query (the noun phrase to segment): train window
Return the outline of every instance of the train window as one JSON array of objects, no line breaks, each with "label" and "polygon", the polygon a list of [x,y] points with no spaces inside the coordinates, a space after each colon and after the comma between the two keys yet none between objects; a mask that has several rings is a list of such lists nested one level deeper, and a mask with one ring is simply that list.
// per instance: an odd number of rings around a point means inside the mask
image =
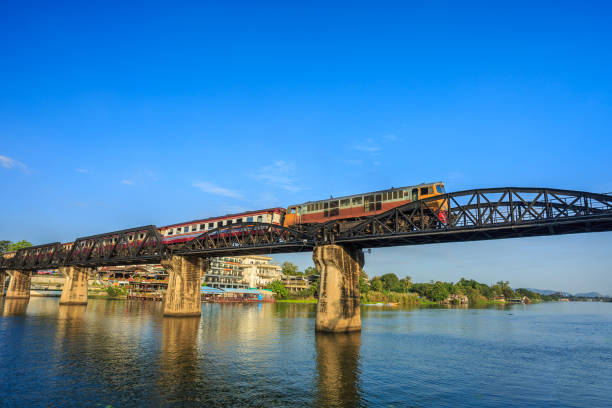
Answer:
[{"label": "train window", "polygon": [[208,228],[210,229],[214,228],[215,224],[216,223],[212,222],[208,224]]},{"label": "train window", "polygon": [[330,207],[329,216],[331,217],[340,215],[339,214],[339,201],[337,200],[335,201],[331,201],[330,203]]},{"label": "train window", "polygon": [[239,224],[243,222],[243,219],[241,218],[237,219],[236,218],[235,223],[237,223]]},{"label": "train window", "polygon": [[173,235],[173,229],[170,229],[167,231],[167,235]]},{"label": "train window", "polygon": [[347,206],[349,206],[350,202],[350,200],[349,199],[345,199],[340,201],[340,205],[344,207]]},{"label": "train window", "polygon": [[191,228],[191,231],[196,231],[197,230],[197,226],[195,225],[194,224]]},{"label": "train window", "polygon": [[444,186],[440,185],[436,185],[436,189],[438,193],[443,194],[445,193]]},{"label": "train window", "polygon": [[421,196],[429,194],[428,193],[428,187],[422,187],[420,190],[420,192]]},{"label": "train window", "polygon": [[352,204],[355,205],[360,205],[362,201],[362,197],[356,197],[352,199]]},{"label": "train window", "polygon": [[414,188],[413,190],[412,188],[412,201],[418,201],[418,188]]},{"label": "train window", "polygon": [[296,212],[296,207],[292,207],[289,209],[289,213],[291,214],[295,214]]},{"label": "train window", "polygon": [[247,217],[247,222],[253,222],[253,217],[251,216],[252,217]]},{"label": "train window", "polygon": [[260,214],[257,218],[257,222],[260,222],[261,223],[263,219],[261,215]]},{"label": "train window", "polygon": [[398,193],[399,192],[395,191],[393,193],[393,199],[397,199],[398,197]]},{"label": "train window", "polygon": [[200,224],[199,228],[200,230],[201,232],[201,230],[205,230],[206,226],[206,224]]}]

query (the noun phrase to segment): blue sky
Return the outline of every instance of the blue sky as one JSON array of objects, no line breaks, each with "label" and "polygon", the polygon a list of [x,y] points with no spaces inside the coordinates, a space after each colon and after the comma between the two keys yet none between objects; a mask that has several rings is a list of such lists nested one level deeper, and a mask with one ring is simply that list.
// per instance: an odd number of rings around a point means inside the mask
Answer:
[{"label": "blue sky", "polygon": [[[0,190],[0,239],[27,239],[38,244],[146,224],[161,225],[235,211],[293,204],[313,199],[431,181],[445,180],[448,190],[502,186],[543,186],[599,192],[612,192],[612,54],[611,8],[607,3],[545,2],[442,2],[310,3],[298,6],[282,2],[209,4],[195,3],[18,3],[0,5]],[[486,282],[507,279],[512,285],[576,291],[593,290],[612,294],[612,233],[376,250],[366,256],[366,269],[371,275],[392,272],[422,280],[473,277]],[[277,256],[308,267],[309,255]]]}]

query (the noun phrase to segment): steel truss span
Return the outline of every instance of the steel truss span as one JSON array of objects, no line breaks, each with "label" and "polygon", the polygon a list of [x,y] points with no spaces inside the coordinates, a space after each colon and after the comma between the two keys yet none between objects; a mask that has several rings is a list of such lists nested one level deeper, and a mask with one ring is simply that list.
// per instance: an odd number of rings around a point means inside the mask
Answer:
[{"label": "steel truss span", "polygon": [[296,252],[311,251],[313,246],[311,236],[306,229],[289,228],[278,225],[266,223],[251,223],[247,224],[235,224],[228,226],[223,226],[209,231],[183,244],[168,246],[173,254],[195,254],[207,256],[245,255],[268,253]]},{"label": "steel truss span", "polygon": [[2,257],[0,267],[2,269],[35,270],[55,268],[62,266],[75,266],[92,267],[114,265],[122,265],[152,263],[160,262],[167,248],[162,243],[162,237],[154,225],[140,227],[75,239],[74,243],[66,244],[55,243],[21,249],[17,251],[14,257],[6,259]]},{"label": "steel truss span", "polygon": [[152,225],[81,238],[70,244],[55,243],[20,249],[13,255],[0,257],[0,270],[14,269],[30,271],[68,266],[94,267],[99,266],[156,263],[172,255],[190,255],[205,257],[311,251],[315,246],[334,243],[362,248],[470,241],[604,231],[612,231],[612,195],[553,189],[507,187],[501,188],[470,190],[444,194],[413,202],[358,221],[331,221],[325,224],[284,226],[262,223],[235,224],[214,229],[183,243],[164,243],[158,229]]},{"label": "steel truss span", "polygon": [[469,190],[445,194],[411,203],[370,218],[348,228],[337,222],[330,222],[319,227],[314,235],[340,244],[349,244],[364,248],[497,239],[562,234],[612,231],[612,196],[608,195],[566,190],[530,188],[493,188],[487,189]]}]

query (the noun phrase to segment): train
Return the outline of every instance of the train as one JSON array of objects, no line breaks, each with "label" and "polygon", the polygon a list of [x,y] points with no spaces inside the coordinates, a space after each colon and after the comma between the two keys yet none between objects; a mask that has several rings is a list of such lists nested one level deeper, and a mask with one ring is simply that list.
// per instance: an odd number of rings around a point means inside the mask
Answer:
[{"label": "train", "polygon": [[[445,185],[442,181],[396,188],[340,197],[331,197],[327,199],[291,205],[286,208],[278,207],[254,211],[231,214],[169,225],[158,228],[165,244],[175,244],[189,241],[200,235],[214,230],[218,233],[223,233],[223,226],[233,226],[244,225],[245,230],[256,223],[264,223],[288,227],[299,225],[319,224],[334,220],[338,220],[342,222],[351,222],[358,221],[366,217],[379,214],[414,201],[445,194]],[[431,208],[438,212],[438,216],[442,221],[446,220],[447,206],[443,200],[433,200],[429,203]]]},{"label": "train", "polygon": [[[164,244],[171,245],[187,242],[205,233],[216,234],[242,234],[257,231],[263,232],[264,226],[268,224],[287,227],[318,224],[334,220],[347,223],[356,222],[366,217],[382,213],[396,207],[412,202],[445,194],[444,182],[433,182],[354,195],[338,197],[292,205],[286,208],[279,207],[238,213],[163,226],[158,229]],[[446,222],[448,206],[444,200],[428,200],[428,206],[442,222]],[[127,242],[120,243],[124,248],[140,245],[145,237],[144,232],[134,233],[127,237]],[[62,243],[63,251],[71,251],[75,242]],[[118,240],[114,237],[104,244],[105,248],[114,245]],[[91,250],[83,247],[74,249],[79,252]]]}]

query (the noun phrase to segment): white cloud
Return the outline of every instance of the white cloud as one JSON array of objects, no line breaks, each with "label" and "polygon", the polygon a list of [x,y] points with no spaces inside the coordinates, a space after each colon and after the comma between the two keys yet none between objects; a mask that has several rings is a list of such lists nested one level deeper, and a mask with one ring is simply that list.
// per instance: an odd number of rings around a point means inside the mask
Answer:
[{"label": "white cloud", "polygon": [[192,184],[192,186],[199,189],[204,192],[212,194],[226,197],[237,198],[242,198],[241,194],[235,191],[222,187],[216,185],[212,183],[203,181],[199,181]]},{"label": "white cloud", "polygon": [[371,143],[367,144],[358,144],[352,147],[356,150],[365,152],[370,153],[375,153],[381,150],[381,148],[374,144]]},{"label": "white cloud", "polygon": [[297,192],[307,189],[295,185],[295,180],[292,176],[295,167],[293,163],[289,163],[282,160],[276,160],[273,164],[263,167],[256,173],[252,175],[253,178],[284,189],[291,192]]},{"label": "white cloud", "polygon": [[383,138],[389,141],[394,141],[398,140],[398,137],[394,134],[390,133],[392,134],[387,134],[383,136]]},{"label": "white cloud", "polygon": [[121,184],[129,185],[133,185],[135,184],[133,180],[125,179],[120,181]]},{"label": "white cloud", "polygon": [[345,161],[347,162],[345,163],[352,165],[359,165],[363,164],[363,160],[355,159],[350,159]]},{"label": "white cloud", "polygon": [[29,171],[29,170],[26,165],[19,161],[11,158],[7,156],[0,155],[0,166],[1,166],[7,169],[19,169],[28,175]]}]

